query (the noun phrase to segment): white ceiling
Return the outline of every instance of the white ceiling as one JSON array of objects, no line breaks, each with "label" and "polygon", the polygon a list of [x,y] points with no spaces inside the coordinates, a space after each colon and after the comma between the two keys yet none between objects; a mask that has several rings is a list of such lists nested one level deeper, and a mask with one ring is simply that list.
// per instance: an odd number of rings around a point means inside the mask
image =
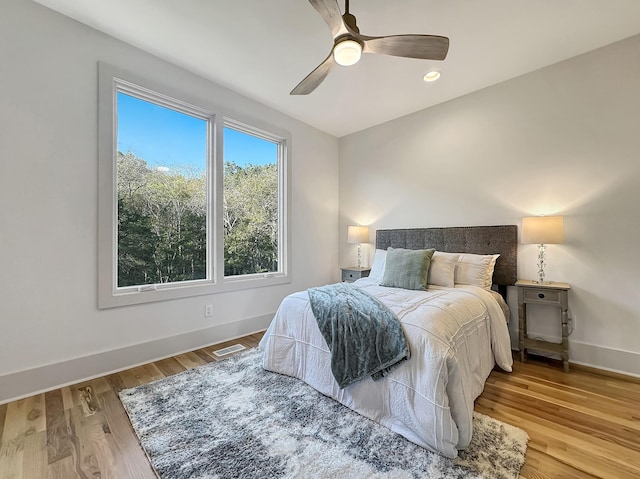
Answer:
[{"label": "white ceiling", "polygon": [[[449,55],[443,63],[368,54],[354,67],[335,67],[324,82],[309,96],[289,96],[290,90],[328,55],[333,43],[329,28],[307,0],[35,0],[46,6],[336,136],[340,137],[466,94],[640,33],[640,0],[350,0],[350,10],[357,18],[361,32],[368,36],[412,33],[442,35],[450,38]],[[431,66],[442,70],[442,78],[434,83],[426,83],[420,78]]]}]

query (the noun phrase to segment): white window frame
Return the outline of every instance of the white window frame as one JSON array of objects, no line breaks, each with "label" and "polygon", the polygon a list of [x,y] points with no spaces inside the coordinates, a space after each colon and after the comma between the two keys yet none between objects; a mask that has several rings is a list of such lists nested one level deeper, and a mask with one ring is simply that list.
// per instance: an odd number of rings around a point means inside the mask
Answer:
[{"label": "white window frame", "polygon": [[[286,189],[285,185],[286,177],[284,173],[286,170],[287,148],[287,143],[286,138],[230,118],[225,118],[223,122],[223,129],[227,127],[252,136],[277,144],[278,168],[278,223],[279,227],[278,238],[278,271],[274,272],[248,274],[244,275],[224,276],[224,282],[230,284],[238,282],[254,280],[260,278],[271,278],[282,276],[286,270],[286,243],[282,245],[282,239],[286,237]],[[222,258],[220,263],[224,275],[224,248],[221,248]]]},{"label": "white window frame", "polygon": [[[230,113],[206,100],[188,93],[188,86],[171,87],[103,63],[99,63],[98,100],[98,308],[107,308],[167,300],[288,283],[291,282],[290,271],[290,229],[288,224],[289,198],[289,176],[290,137],[288,133],[253,119],[246,119],[236,113]],[[207,279],[148,285],[117,287],[117,95],[118,91],[177,110],[208,121],[207,167],[208,171],[207,199],[209,210],[207,217]],[[279,239],[278,244],[278,272],[224,277],[223,223],[223,134],[225,125],[268,140],[278,142]]]}]

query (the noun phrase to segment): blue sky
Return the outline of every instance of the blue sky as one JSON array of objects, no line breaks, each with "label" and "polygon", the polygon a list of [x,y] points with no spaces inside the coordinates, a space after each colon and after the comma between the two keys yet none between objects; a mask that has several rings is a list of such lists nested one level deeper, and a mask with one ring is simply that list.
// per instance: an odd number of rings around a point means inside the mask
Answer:
[{"label": "blue sky", "polygon": [[[206,121],[118,92],[118,117],[117,148],[124,153],[130,151],[147,162],[151,168],[187,165],[204,171],[206,158]],[[232,161],[241,166],[249,164],[258,165],[275,162],[277,157],[277,144],[229,128],[225,128],[224,137],[224,161]]]}]

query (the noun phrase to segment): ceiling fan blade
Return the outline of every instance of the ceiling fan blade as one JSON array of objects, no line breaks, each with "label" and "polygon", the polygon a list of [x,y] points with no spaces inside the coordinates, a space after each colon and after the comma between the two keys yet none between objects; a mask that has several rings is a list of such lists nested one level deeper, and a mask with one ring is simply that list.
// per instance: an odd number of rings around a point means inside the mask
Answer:
[{"label": "ceiling fan blade", "polygon": [[333,55],[333,50],[327,58],[296,86],[290,93],[290,95],[307,95],[316,89],[324,80],[333,66],[336,64]]},{"label": "ceiling fan blade", "polygon": [[341,11],[336,0],[309,0],[312,6],[318,11],[330,28],[334,39],[344,27]]},{"label": "ceiling fan blade", "polygon": [[403,57],[432,60],[443,60],[446,58],[449,46],[449,41],[448,37],[429,35],[408,34],[410,35],[398,35],[378,37],[371,37],[359,35],[360,39],[364,41],[363,53],[375,53]]}]

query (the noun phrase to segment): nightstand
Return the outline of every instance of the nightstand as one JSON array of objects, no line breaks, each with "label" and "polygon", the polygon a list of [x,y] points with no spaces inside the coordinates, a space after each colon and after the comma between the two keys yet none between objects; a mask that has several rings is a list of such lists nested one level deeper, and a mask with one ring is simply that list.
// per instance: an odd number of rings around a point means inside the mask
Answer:
[{"label": "nightstand", "polygon": [[355,280],[369,276],[371,270],[370,268],[360,267],[352,266],[354,267],[349,267],[341,268],[342,274],[342,282],[354,282]]},{"label": "nightstand", "polygon": [[[568,292],[571,286],[566,283],[554,282],[541,284],[530,280],[518,280],[515,284],[517,288],[519,313],[519,338],[520,360],[524,362],[527,348],[561,355],[563,363],[564,372],[569,372],[568,327]],[[555,343],[538,339],[528,338],[527,333],[527,319],[526,312],[527,304],[539,304],[559,307],[562,327],[562,343]]]}]

